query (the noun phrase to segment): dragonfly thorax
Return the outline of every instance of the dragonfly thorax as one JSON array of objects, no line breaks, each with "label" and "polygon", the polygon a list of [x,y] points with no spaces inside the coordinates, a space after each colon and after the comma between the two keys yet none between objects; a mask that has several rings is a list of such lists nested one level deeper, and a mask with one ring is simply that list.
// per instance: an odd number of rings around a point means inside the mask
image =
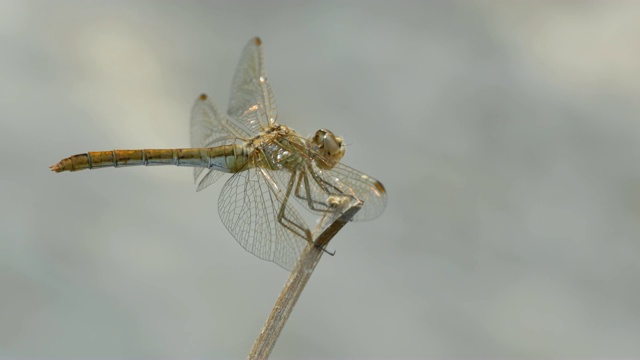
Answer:
[{"label": "dragonfly thorax", "polygon": [[307,140],[292,129],[284,125],[274,124],[267,129],[245,143],[245,147],[252,148],[251,152],[255,152],[254,157],[257,166],[264,167],[274,170],[279,170],[296,171],[306,160],[305,154],[308,147]]}]

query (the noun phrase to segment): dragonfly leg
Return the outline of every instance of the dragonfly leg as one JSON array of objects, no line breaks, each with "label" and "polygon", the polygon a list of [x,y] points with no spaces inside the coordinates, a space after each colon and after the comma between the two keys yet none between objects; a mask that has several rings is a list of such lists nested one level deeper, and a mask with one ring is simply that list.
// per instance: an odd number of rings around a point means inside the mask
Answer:
[{"label": "dragonfly leg", "polygon": [[[314,211],[323,212],[331,212],[330,208],[329,210],[330,205],[322,201],[314,200],[311,195],[310,186],[309,182],[308,177],[305,171],[301,171],[298,176],[298,180],[296,185],[295,196],[300,199],[306,201],[309,208]],[[302,194],[300,190],[304,187],[306,194]],[[323,187],[323,191],[325,190]]]},{"label": "dragonfly leg", "polygon": [[333,251],[328,251],[326,248],[322,247],[318,246],[320,245],[315,245],[319,248],[324,252],[329,255],[332,256],[334,256],[336,252],[335,250]]},{"label": "dragonfly leg", "polygon": [[283,226],[295,234],[305,239],[310,242],[314,242],[313,241],[310,230],[304,226],[295,222],[290,219],[286,217],[286,211],[288,200],[294,186],[296,178],[296,172],[293,172],[289,181],[287,185],[287,189],[279,211],[277,215],[277,221]]},{"label": "dragonfly leg", "polygon": [[335,251],[331,252],[325,248],[315,243],[312,238],[310,230],[307,228],[286,217],[286,206],[294,186],[296,182],[296,171],[291,176],[289,181],[287,185],[287,190],[280,209],[277,216],[277,221],[283,226],[290,231],[299,236],[305,239],[324,252],[331,256],[335,256]]},{"label": "dragonfly leg", "polygon": [[[335,205],[331,200],[335,201],[336,197],[343,198],[347,198],[351,200],[356,198],[351,194],[345,193],[344,191],[336,186],[325,180],[316,173],[315,173],[311,167],[309,167],[310,174],[315,182],[327,195],[327,199],[322,204],[328,208],[325,212],[331,212],[335,211]],[[308,179],[305,178],[305,184],[308,194],[310,188]]]},{"label": "dragonfly leg", "polygon": [[[299,174],[295,194],[296,197],[307,202],[307,206],[313,211],[330,213],[335,211],[333,204],[331,204],[330,198],[336,196],[348,197],[351,199],[355,198],[351,195],[345,194],[341,189],[323,179],[314,172],[310,166],[307,171],[301,171]],[[307,172],[311,173],[313,179],[322,191],[327,195],[326,199],[322,201],[313,199],[309,178]],[[304,186],[304,195],[301,190]]]},{"label": "dragonfly leg", "polygon": [[[323,179],[315,173],[316,172],[311,171],[312,176],[316,183],[321,187],[323,191],[329,195],[339,195],[352,196],[350,195],[345,193],[339,188]],[[331,192],[327,187],[331,188],[336,192]]]}]

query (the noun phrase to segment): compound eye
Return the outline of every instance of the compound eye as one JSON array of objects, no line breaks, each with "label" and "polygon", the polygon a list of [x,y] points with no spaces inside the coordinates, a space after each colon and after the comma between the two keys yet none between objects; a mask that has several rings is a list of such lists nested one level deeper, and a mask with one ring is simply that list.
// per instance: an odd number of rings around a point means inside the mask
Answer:
[{"label": "compound eye", "polygon": [[334,137],[325,136],[324,141],[324,147],[326,152],[329,156],[333,156],[337,154],[340,150],[341,146],[338,142],[336,138]]},{"label": "compound eye", "polygon": [[313,144],[316,146],[316,150],[321,157],[317,163],[320,168],[325,169],[331,169],[335,164],[341,160],[345,152],[344,142],[343,142],[342,138],[335,136],[331,131],[324,129],[320,129],[315,134],[312,140]]},{"label": "compound eye", "polygon": [[313,138],[313,142],[319,145],[320,145],[323,143],[325,136],[326,138],[326,134],[325,130],[321,129],[317,131],[316,132]]}]

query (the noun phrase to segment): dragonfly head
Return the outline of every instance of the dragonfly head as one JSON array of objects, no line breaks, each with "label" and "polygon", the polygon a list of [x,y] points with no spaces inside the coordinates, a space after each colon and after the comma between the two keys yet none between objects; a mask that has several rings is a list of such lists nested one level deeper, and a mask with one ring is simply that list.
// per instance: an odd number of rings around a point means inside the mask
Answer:
[{"label": "dragonfly head", "polygon": [[319,129],[311,139],[314,148],[321,157],[321,159],[316,159],[316,164],[323,169],[330,169],[341,160],[345,153],[345,147],[343,139],[341,137],[337,136],[330,131],[325,129]]}]

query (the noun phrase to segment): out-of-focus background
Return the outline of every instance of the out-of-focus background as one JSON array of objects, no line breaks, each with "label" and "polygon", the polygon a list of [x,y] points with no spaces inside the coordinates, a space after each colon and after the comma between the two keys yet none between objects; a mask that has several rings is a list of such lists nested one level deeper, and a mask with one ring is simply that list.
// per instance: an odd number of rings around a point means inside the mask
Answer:
[{"label": "out-of-focus background", "polygon": [[640,347],[640,2],[587,2],[436,1],[430,2],[303,2],[15,1],[1,0],[0,15],[0,356],[76,357],[101,356],[241,358],[246,355],[289,273],[244,251],[220,223],[216,202],[223,182],[196,194],[190,169],[169,167],[113,169],[59,174],[49,173],[48,166],[67,156],[95,149],[187,147],[189,112],[195,98],[204,91],[226,109],[231,79],[242,48],[253,35],[263,37],[267,68],[279,106],[279,120],[306,135],[325,127],[345,137],[349,146],[343,162],[382,180],[390,196],[385,214],[374,222],[349,224],[332,243],[337,256],[323,258],[272,353],[275,358],[521,356],[639,356]]}]

